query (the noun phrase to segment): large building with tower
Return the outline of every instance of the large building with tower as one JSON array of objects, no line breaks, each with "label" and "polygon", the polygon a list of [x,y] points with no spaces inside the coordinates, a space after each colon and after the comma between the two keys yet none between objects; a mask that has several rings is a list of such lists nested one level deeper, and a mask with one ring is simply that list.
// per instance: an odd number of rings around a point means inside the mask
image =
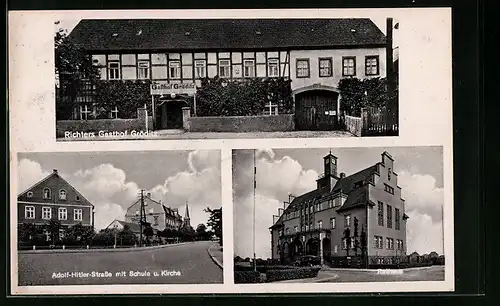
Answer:
[{"label": "large building with tower", "polygon": [[41,228],[45,236],[47,242],[55,238],[49,228],[49,223],[54,222],[59,226],[59,238],[63,237],[66,230],[70,227],[78,224],[93,229],[94,227],[94,205],[89,202],[86,198],[58,173],[57,169],[54,169],[52,173],[40,181],[30,187],[18,195],[17,201],[18,205],[18,226],[27,225],[34,225]]},{"label": "large building with tower", "polygon": [[[398,175],[394,171],[394,160],[388,152],[382,152],[381,161],[367,168],[350,175],[337,172],[337,158],[330,153],[324,157],[324,174],[317,179],[317,188],[304,194],[297,196],[276,216],[271,229],[272,259],[278,259],[284,264],[291,263],[305,255],[320,256],[322,264],[337,258],[363,255],[364,263],[371,265],[396,263],[406,255],[406,221],[408,217],[405,213],[405,202],[401,195],[401,189],[398,185]],[[366,239],[363,245],[363,234]]]},{"label": "large building with tower", "polygon": [[[392,62],[392,34],[386,37],[373,21],[367,18],[345,18],[341,19],[206,19],[202,20],[142,19],[81,20],[69,35],[70,40],[86,50],[99,70],[102,81],[152,81],[151,96],[145,103],[149,104],[153,117],[153,129],[182,129],[182,108],[188,106],[187,98],[196,98],[196,91],[202,79],[217,77],[233,81],[257,78],[283,78],[291,80],[296,125],[296,129],[334,129],[339,122],[340,109],[338,83],[343,78],[369,78],[386,77]],[[94,85],[89,85],[87,89],[80,91],[72,119],[87,119],[87,115],[95,111]],[[267,105],[262,107],[262,115],[278,115],[278,105]],[[120,101],[117,101],[116,107],[110,111],[109,118],[120,118]],[[196,116],[196,106],[192,115]]]}]

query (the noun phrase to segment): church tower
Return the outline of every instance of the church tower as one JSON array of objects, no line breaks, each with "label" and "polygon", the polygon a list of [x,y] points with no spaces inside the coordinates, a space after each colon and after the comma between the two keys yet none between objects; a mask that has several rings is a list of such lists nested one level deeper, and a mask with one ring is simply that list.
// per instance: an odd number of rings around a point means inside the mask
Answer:
[{"label": "church tower", "polygon": [[186,202],[185,214],[183,222],[183,227],[191,227],[190,220],[189,211],[188,202]]}]

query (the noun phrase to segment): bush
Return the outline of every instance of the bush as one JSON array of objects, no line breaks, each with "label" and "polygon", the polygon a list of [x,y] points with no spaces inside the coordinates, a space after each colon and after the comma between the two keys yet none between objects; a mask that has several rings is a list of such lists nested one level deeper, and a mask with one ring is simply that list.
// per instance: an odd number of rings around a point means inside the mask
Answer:
[{"label": "bush", "polygon": [[282,270],[268,270],[266,273],[266,282],[271,282],[283,280],[299,279],[306,278],[313,278],[317,276],[320,269],[319,267],[309,267],[305,268],[286,269]]},{"label": "bush", "polygon": [[102,119],[109,118],[110,111],[116,106],[118,106],[118,117],[124,119],[136,118],[137,114],[137,109],[146,105],[150,114],[152,112],[150,88],[151,81],[147,80],[143,81],[102,81],[104,80],[96,82],[96,102],[99,106],[96,119]]},{"label": "bush", "polygon": [[260,281],[260,273],[255,271],[234,271],[234,282],[237,283],[259,283]]},{"label": "bush", "polygon": [[258,78],[242,81],[227,81],[216,77],[211,79],[207,78],[203,80],[201,86],[197,92],[197,116],[250,116],[262,114],[263,109],[270,102],[278,106],[278,113],[285,114],[293,113],[293,100],[291,90],[290,81],[283,78]]}]

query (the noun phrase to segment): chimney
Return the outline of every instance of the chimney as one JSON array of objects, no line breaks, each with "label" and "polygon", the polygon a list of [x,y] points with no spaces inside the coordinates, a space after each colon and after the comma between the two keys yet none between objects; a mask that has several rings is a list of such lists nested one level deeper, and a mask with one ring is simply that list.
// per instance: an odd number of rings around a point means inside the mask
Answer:
[{"label": "chimney", "polygon": [[343,179],[346,177],[346,174],[343,172],[340,173],[340,178]]},{"label": "chimney", "polygon": [[58,170],[57,169],[53,169],[53,173],[57,174],[58,172]]}]

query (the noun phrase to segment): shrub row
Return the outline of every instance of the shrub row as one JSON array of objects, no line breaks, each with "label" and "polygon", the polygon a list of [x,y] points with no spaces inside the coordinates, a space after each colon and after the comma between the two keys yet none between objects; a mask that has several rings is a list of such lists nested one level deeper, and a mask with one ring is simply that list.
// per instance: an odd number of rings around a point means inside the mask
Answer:
[{"label": "shrub row", "polygon": [[235,283],[259,283],[260,281],[260,272],[254,271],[234,271],[234,279]]},{"label": "shrub row", "polygon": [[317,276],[320,269],[319,267],[309,267],[305,268],[300,268],[281,270],[268,270],[266,273],[266,282],[273,282],[283,280],[299,279],[306,278],[312,278]]},{"label": "shrub row", "polygon": [[[261,273],[265,273],[269,270],[280,270],[293,269],[296,267],[290,266],[284,266],[278,265],[274,266],[266,265],[257,265],[256,270]],[[254,271],[254,269],[253,265],[245,266],[239,265],[235,265],[235,271]]]}]

